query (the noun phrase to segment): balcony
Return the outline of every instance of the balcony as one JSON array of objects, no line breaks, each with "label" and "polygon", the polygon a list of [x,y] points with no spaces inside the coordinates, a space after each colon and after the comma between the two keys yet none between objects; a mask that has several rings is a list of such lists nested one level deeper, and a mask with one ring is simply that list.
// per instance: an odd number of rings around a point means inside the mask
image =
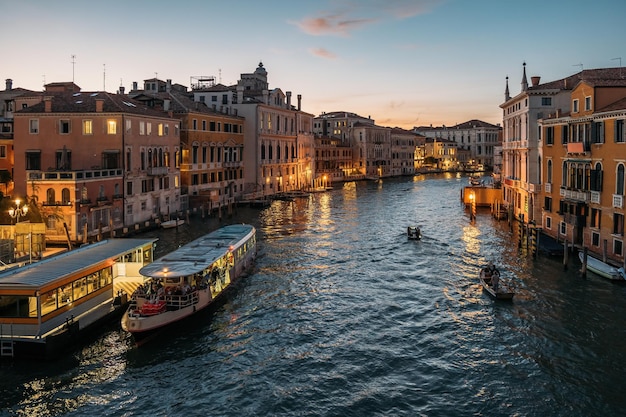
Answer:
[{"label": "balcony", "polygon": [[28,181],[48,181],[52,182],[57,181],[82,181],[96,179],[122,177],[123,173],[122,169],[92,169],[90,170],[68,171],[58,171],[52,170],[48,171],[34,170],[26,170],[26,176]]},{"label": "balcony", "polygon": [[163,176],[167,175],[168,171],[168,167],[164,166],[165,167],[148,167],[147,170],[147,175],[152,176]]},{"label": "balcony", "polygon": [[623,196],[621,195],[615,195],[614,193],[613,198],[613,207],[616,208],[623,208]]},{"label": "balcony", "polygon": [[590,191],[590,202],[593,203],[599,204],[600,202],[600,192],[596,191]]},{"label": "balcony", "polygon": [[590,202],[590,191],[585,191],[568,189],[564,187],[560,187],[560,196],[570,200],[585,202]]}]

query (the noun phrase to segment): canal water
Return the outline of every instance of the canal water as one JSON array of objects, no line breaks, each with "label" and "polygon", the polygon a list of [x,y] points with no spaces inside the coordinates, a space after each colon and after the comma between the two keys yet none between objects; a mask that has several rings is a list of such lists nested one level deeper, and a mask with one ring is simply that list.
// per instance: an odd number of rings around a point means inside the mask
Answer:
[{"label": "canal water", "polygon": [[[238,208],[232,217],[196,219],[178,229],[151,232],[160,238],[156,255],[162,255],[193,238],[229,222],[250,222],[258,228],[259,254],[254,271],[240,282],[225,303],[168,331],[139,347],[115,323],[103,329],[100,335],[56,361],[45,363],[4,362],[0,366],[0,416],[514,416],[617,416],[626,414],[625,386],[626,364],[626,287],[595,276],[581,277],[576,258],[564,268],[562,259],[530,258],[519,249],[509,224],[480,211],[473,225],[460,202],[460,192],[468,178],[453,174],[345,184],[333,190],[290,202],[277,201],[265,209]],[[477,278],[478,267],[492,259],[517,293],[513,302],[495,302],[483,293]],[[423,241],[407,241],[406,227],[412,223],[422,227]]]}]

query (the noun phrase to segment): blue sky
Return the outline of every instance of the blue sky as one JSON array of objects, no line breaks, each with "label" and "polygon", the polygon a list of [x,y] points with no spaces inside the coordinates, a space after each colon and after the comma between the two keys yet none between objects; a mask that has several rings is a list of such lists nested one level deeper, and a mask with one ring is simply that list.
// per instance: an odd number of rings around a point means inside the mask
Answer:
[{"label": "blue sky", "polygon": [[457,0],[250,0],[212,1],[110,0],[106,1],[70,0],[0,0],[0,38],[2,42],[1,79],[12,78],[14,86],[40,91],[44,83],[74,80],[84,91],[130,89],[132,82],[154,77],[189,86],[191,76],[214,76],[225,85],[234,84],[242,73],[253,72],[261,60],[268,72],[270,87],[302,95],[302,109],[314,115],[334,111],[349,111],[374,118],[379,125],[409,128],[421,125],[448,126],[474,119],[496,124],[502,121],[500,106],[504,99],[505,79],[508,75],[511,95],[519,94],[523,62],[527,63],[527,77],[538,75],[543,82],[559,79],[585,69],[626,66],[626,0],[567,1]]}]

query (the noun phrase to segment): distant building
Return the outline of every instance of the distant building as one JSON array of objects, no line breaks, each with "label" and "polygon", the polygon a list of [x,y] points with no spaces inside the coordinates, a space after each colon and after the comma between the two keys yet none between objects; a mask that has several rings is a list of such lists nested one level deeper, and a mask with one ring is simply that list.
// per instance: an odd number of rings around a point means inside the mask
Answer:
[{"label": "distant building", "polygon": [[418,135],[410,131],[399,128],[391,128],[391,165],[391,175],[396,176],[414,175],[416,171],[416,149],[418,145]]},{"label": "distant building", "polygon": [[298,190],[310,187],[315,178],[314,163],[313,115],[303,112],[301,106],[302,95],[297,95],[297,105],[292,104],[292,95],[290,91],[284,92],[278,88],[270,89],[266,70],[261,62],[253,73],[244,73],[236,85],[228,86],[200,80],[192,85],[193,101],[204,102],[207,106],[225,114],[233,114],[244,118],[244,151],[243,160],[245,184],[244,195],[250,198],[260,197],[293,190]]},{"label": "distant building", "polygon": [[498,146],[501,142],[501,127],[482,121],[475,119],[449,127],[443,126],[438,127],[428,126],[423,126],[415,127],[413,131],[429,138],[445,139],[455,142],[459,151],[458,154],[458,160],[462,169],[474,170],[481,169],[492,170],[494,165],[494,147]]}]

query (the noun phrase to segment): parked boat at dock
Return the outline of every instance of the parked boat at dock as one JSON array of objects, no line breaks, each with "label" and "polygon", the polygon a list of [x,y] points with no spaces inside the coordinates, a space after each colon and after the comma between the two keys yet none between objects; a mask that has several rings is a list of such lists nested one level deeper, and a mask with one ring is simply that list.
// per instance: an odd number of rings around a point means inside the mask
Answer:
[{"label": "parked boat at dock", "polygon": [[173,219],[161,223],[161,227],[166,228],[173,228],[178,227],[184,224],[186,222],[182,219]]},{"label": "parked boat at dock", "polygon": [[[626,279],[626,275],[623,268],[618,268],[602,261],[588,254],[587,255],[587,269],[596,274],[603,277],[611,280],[622,281]],[[584,264],[584,252],[580,251],[578,253],[580,261]]]},{"label": "parked boat at dock", "polygon": [[97,328],[96,323],[113,318],[116,313],[118,318],[126,307],[128,294],[132,293],[144,281],[138,270],[152,261],[154,245],[157,239],[113,239],[87,245],[71,251],[62,253],[25,266],[10,268],[0,272],[0,357],[24,357],[49,358],[58,354],[69,344],[75,341],[89,329]]},{"label": "parked boat at dock", "polygon": [[136,338],[140,338],[156,330],[188,317],[206,308],[223,295],[230,286],[251,267],[256,256],[256,230],[253,226],[245,224],[236,224],[223,227],[187,244],[146,266],[139,271],[146,279],[145,283],[133,294],[127,311],[122,318],[121,325],[124,330],[133,334]]}]

